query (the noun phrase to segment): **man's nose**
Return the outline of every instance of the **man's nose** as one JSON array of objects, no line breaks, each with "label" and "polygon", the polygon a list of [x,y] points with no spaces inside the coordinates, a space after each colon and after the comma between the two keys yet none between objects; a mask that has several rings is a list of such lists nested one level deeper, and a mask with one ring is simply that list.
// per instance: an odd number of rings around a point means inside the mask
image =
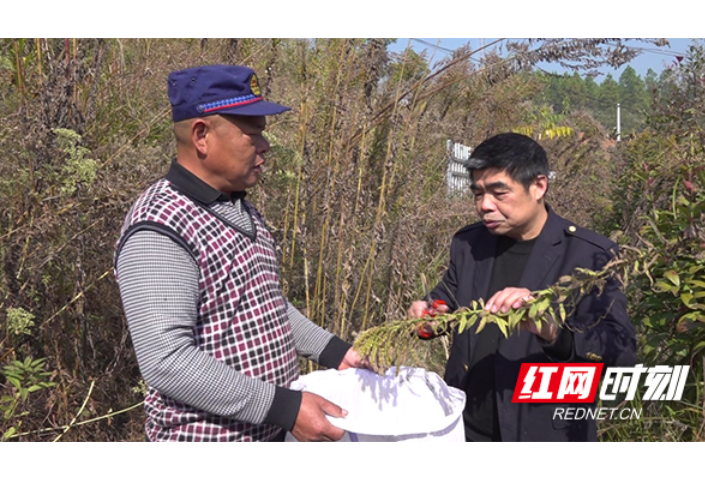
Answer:
[{"label": "man's nose", "polygon": [[270,149],[270,144],[267,139],[263,136],[261,136],[259,141],[258,144],[258,153],[262,154],[268,152]]},{"label": "man's nose", "polygon": [[495,210],[495,206],[490,195],[482,195],[478,202],[478,209],[482,212],[490,212]]}]

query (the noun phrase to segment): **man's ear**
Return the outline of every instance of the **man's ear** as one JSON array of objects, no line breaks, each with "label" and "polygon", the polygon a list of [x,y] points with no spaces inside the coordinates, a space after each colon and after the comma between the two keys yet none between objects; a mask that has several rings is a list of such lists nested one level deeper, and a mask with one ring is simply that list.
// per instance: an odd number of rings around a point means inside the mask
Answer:
[{"label": "man's ear", "polygon": [[205,156],[208,151],[207,138],[209,134],[212,131],[211,126],[208,122],[202,119],[196,119],[191,125],[191,139],[195,149],[199,156]]},{"label": "man's ear", "polygon": [[548,185],[548,178],[544,175],[538,175],[534,180],[534,184],[533,195],[536,201],[541,201],[545,195],[547,191]]}]

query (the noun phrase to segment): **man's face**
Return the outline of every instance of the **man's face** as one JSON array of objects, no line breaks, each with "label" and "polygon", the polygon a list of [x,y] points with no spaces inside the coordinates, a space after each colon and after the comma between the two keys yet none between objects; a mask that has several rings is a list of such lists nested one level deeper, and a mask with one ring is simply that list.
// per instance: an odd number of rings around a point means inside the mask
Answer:
[{"label": "man's face", "polygon": [[228,116],[215,116],[211,118],[212,136],[209,142],[208,159],[208,169],[218,180],[220,190],[229,193],[236,191],[243,191],[256,185],[265,161],[263,154],[269,151],[270,145],[263,135],[266,124],[266,117]]},{"label": "man's face", "polygon": [[471,188],[475,198],[475,206],[486,228],[494,235],[504,235],[519,240],[529,240],[537,237],[543,227],[547,215],[542,199],[547,187],[547,178],[541,174],[536,178],[527,191],[522,184],[513,180],[504,169],[488,168],[481,170],[475,170],[472,174],[473,184]]}]

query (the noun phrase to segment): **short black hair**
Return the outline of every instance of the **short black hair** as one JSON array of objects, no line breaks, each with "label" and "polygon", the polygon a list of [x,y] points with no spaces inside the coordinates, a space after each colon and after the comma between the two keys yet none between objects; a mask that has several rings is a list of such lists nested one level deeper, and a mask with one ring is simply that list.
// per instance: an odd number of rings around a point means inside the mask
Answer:
[{"label": "short black hair", "polygon": [[515,133],[502,133],[485,140],[473,150],[469,159],[464,163],[472,179],[472,171],[493,168],[505,170],[513,180],[520,183],[528,190],[534,179],[540,175],[549,176],[549,166],[546,152],[536,141],[524,135]]}]

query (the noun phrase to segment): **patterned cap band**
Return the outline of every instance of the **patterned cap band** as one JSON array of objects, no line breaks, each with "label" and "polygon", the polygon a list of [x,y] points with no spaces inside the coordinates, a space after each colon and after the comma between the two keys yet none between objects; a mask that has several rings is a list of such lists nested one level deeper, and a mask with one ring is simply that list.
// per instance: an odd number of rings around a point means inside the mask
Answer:
[{"label": "patterned cap band", "polygon": [[200,112],[207,113],[218,110],[245,105],[263,100],[262,96],[248,95],[249,96],[238,97],[223,100],[206,104],[200,105],[196,108]]}]

